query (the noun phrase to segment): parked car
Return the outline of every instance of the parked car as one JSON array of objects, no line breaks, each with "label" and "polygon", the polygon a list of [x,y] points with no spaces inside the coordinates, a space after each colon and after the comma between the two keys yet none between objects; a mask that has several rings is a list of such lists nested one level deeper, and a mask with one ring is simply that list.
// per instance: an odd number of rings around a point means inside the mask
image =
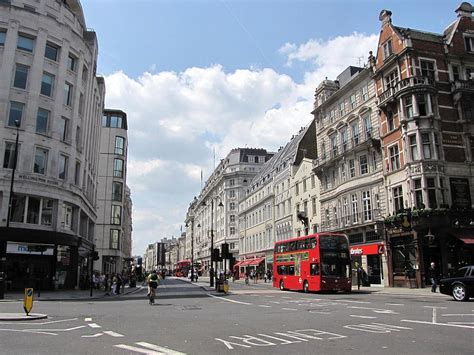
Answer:
[{"label": "parked car", "polygon": [[474,265],[459,268],[454,275],[440,280],[440,292],[443,294],[452,295],[456,301],[467,301],[470,297],[474,297]]}]

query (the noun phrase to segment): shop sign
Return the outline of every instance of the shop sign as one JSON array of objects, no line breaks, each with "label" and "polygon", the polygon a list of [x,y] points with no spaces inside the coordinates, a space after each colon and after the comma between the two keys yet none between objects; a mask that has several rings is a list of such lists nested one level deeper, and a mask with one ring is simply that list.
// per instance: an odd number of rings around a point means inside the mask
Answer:
[{"label": "shop sign", "polygon": [[11,243],[9,242],[7,246],[7,253],[12,254],[18,254],[39,255],[43,255],[52,256],[54,253],[54,246],[49,245],[29,244],[25,244]]},{"label": "shop sign", "polygon": [[351,247],[350,248],[350,252],[351,256],[370,255],[382,254],[384,251],[384,245],[382,244],[369,244],[367,245],[362,245]]},{"label": "shop sign", "polygon": [[469,183],[469,179],[459,178],[450,178],[450,182],[452,201],[452,206],[455,208],[471,208],[471,200]]},{"label": "shop sign", "polygon": [[464,145],[463,142],[462,136],[458,134],[443,133],[442,137],[443,145],[447,145],[462,146]]}]

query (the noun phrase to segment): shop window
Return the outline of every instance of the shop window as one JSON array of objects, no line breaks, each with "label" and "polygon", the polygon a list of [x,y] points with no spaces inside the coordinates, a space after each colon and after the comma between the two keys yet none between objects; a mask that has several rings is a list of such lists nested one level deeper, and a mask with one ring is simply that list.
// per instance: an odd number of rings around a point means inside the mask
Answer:
[{"label": "shop window", "polygon": [[421,179],[414,179],[413,182],[413,186],[415,197],[415,207],[418,209],[424,209],[425,207],[424,203],[423,202],[423,192],[422,188]]},{"label": "shop window", "polygon": [[426,180],[427,186],[428,198],[429,208],[433,209],[438,207],[437,206],[436,187],[434,178],[427,178]]}]

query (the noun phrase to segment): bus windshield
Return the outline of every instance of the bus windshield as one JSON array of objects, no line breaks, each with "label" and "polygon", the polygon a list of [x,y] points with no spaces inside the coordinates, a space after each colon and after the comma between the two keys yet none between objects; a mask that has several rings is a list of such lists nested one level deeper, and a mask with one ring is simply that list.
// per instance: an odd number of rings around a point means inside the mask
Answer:
[{"label": "bus windshield", "polygon": [[321,269],[322,276],[347,277],[351,277],[350,268],[350,260],[348,248],[348,242],[346,238],[342,236],[326,235],[320,235],[320,247]]}]

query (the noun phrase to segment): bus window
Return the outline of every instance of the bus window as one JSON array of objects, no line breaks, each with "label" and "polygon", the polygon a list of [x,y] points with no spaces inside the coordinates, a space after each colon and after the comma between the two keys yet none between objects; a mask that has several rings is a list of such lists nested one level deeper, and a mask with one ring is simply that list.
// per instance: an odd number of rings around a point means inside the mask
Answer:
[{"label": "bus window", "polygon": [[312,249],[316,248],[316,238],[312,237],[314,238],[310,238],[310,249]]},{"label": "bus window", "polygon": [[286,275],[286,267],[284,265],[280,265],[279,267],[278,265],[277,271],[279,275]]},{"label": "bus window", "polygon": [[292,241],[291,243],[290,241],[289,250],[290,251],[295,251],[296,249],[296,241]]},{"label": "bus window", "polygon": [[313,276],[319,275],[319,264],[315,263],[311,263],[313,264],[310,264],[310,275]]},{"label": "bus window", "polygon": [[294,275],[295,273],[295,267],[294,265],[290,265],[289,267],[288,265],[288,275]]}]

